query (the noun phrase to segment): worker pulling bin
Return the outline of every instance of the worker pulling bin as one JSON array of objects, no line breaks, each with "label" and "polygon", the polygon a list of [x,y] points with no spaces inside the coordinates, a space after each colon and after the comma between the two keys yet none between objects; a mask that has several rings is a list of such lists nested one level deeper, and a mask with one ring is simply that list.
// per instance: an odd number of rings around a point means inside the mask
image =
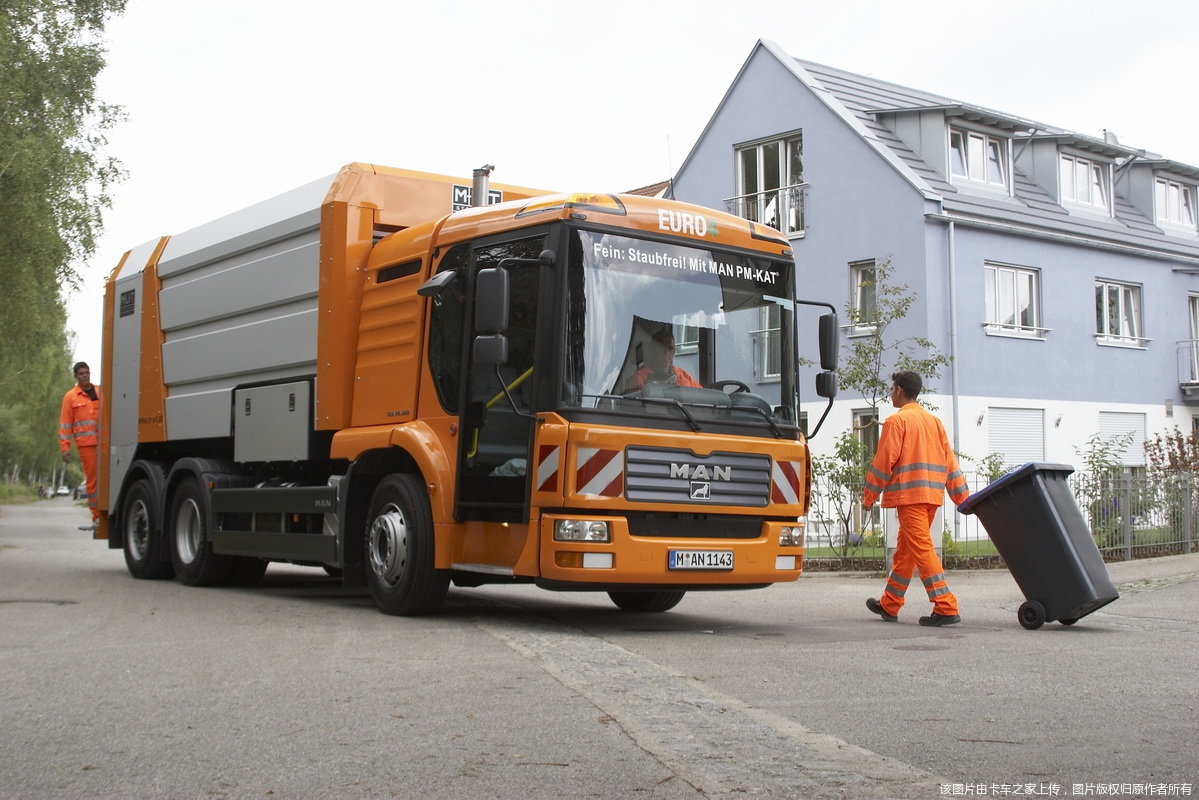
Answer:
[{"label": "worker pulling bin", "polygon": [[976,513],[1027,600],[1017,612],[1020,624],[1028,630],[1038,629],[1048,620],[1068,625],[1119,598],[1088,526],[1067,483],[1067,477],[1075,470],[1067,464],[1028,463],[995,481],[967,498],[958,508],[963,514]]}]

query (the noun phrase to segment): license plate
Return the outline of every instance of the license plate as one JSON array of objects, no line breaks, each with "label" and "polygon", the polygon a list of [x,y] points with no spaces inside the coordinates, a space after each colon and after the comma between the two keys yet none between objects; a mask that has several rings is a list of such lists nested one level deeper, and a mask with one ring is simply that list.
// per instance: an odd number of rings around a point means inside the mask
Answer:
[{"label": "license plate", "polygon": [[728,551],[669,550],[669,568],[673,570],[732,570],[734,565],[733,551]]}]

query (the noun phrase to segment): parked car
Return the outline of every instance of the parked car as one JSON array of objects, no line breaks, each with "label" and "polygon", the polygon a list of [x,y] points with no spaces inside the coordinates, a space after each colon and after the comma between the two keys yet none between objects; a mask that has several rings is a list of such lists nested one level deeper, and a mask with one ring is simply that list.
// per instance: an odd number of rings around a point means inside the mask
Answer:
[{"label": "parked car", "polygon": [[66,496],[70,495],[70,491],[66,485],[60,485],[56,491],[56,495],[61,496]]},{"label": "parked car", "polygon": [[73,491],[72,496],[73,500],[85,499],[87,496],[87,490],[86,483],[80,483]]}]

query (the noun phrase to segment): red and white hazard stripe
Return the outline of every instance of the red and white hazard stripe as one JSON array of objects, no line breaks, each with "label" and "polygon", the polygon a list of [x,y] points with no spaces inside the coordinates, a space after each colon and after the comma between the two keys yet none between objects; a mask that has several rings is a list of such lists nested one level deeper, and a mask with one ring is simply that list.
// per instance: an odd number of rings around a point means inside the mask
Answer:
[{"label": "red and white hazard stripe", "polygon": [[782,461],[774,460],[772,468],[772,489],[771,496],[772,502],[782,504],[798,504],[800,500],[800,478],[802,470],[802,462]]},{"label": "red and white hazard stripe", "polygon": [[558,478],[559,472],[561,447],[557,445],[540,445],[539,450],[535,476],[537,491],[546,492],[557,492],[559,484]]},{"label": "red and white hazard stripe", "polygon": [[624,466],[619,450],[610,450],[579,447],[578,451],[576,477],[577,494],[610,497],[619,497],[624,491]]}]

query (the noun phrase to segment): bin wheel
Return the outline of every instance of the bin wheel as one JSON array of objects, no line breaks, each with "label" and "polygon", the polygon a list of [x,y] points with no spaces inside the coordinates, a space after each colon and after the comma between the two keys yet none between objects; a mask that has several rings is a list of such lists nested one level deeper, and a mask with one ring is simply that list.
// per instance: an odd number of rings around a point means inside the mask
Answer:
[{"label": "bin wheel", "polygon": [[1062,619],[1058,620],[1060,624],[1068,626],[1074,625],[1078,620],[1078,618],[1071,618],[1067,619]]},{"label": "bin wheel", "polygon": [[1017,613],[1018,619],[1020,623],[1025,629],[1032,630],[1036,630],[1043,626],[1046,620],[1046,613],[1042,604],[1035,600],[1031,600],[1022,604]]}]

